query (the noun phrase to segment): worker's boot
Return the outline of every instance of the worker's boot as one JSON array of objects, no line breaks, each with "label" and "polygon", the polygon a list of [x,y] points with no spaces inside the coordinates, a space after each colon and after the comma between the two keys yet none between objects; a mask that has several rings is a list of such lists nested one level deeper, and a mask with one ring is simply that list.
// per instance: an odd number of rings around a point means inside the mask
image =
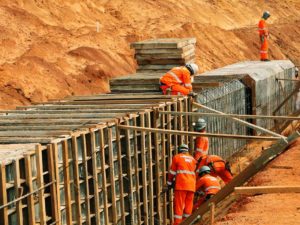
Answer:
[{"label": "worker's boot", "polygon": [[271,61],[268,59],[261,59],[261,61]]}]

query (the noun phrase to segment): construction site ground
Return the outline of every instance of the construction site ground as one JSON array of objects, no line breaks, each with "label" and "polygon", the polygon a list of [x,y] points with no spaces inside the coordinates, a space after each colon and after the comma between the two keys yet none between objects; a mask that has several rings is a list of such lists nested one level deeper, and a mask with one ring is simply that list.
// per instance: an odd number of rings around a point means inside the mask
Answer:
[{"label": "construction site ground", "polygon": [[[291,193],[281,194],[265,194],[252,196],[250,195],[244,195],[240,196],[233,194],[222,202],[221,202],[216,211],[216,225],[255,225],[259,224],[268,225],[298,225],[300,220],[300,193]],[[285,152],[268,164],[266,168],[254,176],[245,186],[299,186],[300,182],[300,173],[299,169],[300,159],[300,139],[298,138]],[[268,147],[269,143],[262,143],[249,145],[244,157],[236,157],[241,161],[234,163],[234,168],[235,172],[244,168],[238,168],[238,163],[243,167],[250,163],[261,151],[263,147]],[[291,131],[292,127],[289,127],[286,133]],[[299,129],[299,125],[293,128]]]}]

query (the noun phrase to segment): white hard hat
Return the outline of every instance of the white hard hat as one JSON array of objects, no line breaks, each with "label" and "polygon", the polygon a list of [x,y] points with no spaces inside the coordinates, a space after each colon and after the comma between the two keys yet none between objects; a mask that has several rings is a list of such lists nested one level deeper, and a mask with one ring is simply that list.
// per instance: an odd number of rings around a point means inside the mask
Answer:
[{"label": "white hard hat", "polygon": [[207,125],[206,121],[204,119],[200,118],[199,118],[197,122],[195,123],[194,128],[196,131],[200,131],[206,127]]},{"label": "white hard hat", "polygon": [[189,63],[191,64],[186,64],[185,67],[190,71],[191,75],[194,75],[198,73],[199,69],[198,65],[193,63]]}]

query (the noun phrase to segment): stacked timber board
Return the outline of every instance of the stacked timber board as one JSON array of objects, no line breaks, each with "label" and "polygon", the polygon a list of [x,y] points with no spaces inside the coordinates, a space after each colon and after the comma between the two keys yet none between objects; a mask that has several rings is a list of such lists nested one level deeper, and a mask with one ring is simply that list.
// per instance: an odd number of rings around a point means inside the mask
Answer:
[{"label": "stacked timber board", "polygon": [[131,44],[131,48],[135,48],[135,58],[137,61],[138,66],[137,73],[161,72],[162,73],[167,71],[174,67],[185,65],[183,64],[194,62],[195,58],[195,50],[196,38],[166,38],[164,39],[154,39],[137,42]]},{"label": "stacked timber board", "polygon": [[[159,84],[159,80],[163,73],[148,72],[150,73],[139,73],[121,77],[110,80],[110,89],[112,93],[129,93],[127,92],[136,93],[161,93]],[[204,89],[208,88],[217,87],[223,86],[225,82],[230,81],[227,79],[220,79],[216,81],[212,80],[207,80],[203,79],[199,80],[196,79],[193,85],[193,92],[199,92]]]},{"label": "stacked timber board", "polygon": [[170,135],[156,135],[152,133],[118,129],[118,124],[145,127],[153,127],[167,129],[188,130],[187,117],[182,116],[158,115],[155,110],[172,111],[188,111],[188,98],[141,94],[119,94],[73,97],[68,99],[29,106],[19,107],[19,110],[1,111],[0,132],[0,224],[6,225],[53,224],[150,224],[166,224],[172,217],[172,193],[161,194],[162,187],[166,182],[166,177],[171,158],[179,144],[188,141],[186,137],[182,137]]}]

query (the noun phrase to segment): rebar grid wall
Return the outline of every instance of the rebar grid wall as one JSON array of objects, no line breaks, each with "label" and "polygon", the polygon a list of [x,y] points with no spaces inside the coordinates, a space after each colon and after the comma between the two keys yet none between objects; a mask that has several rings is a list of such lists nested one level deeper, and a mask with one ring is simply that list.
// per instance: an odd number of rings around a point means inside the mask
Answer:
[{"label": "rebar grid wall", "polygon": [[[6,225],[21,224],[113,224],[162,224],[172,217],[172,193],[161,194],[162,187],[166,182],[166,176],[172,158],[178,145],[188,139],[171,135],[160,135],[147,132],[128,131],[117,129],[118,124],[160,128],[186,130],[187,126],[186,118],[180,116],[175,118],[169,115],[159,115],[156,110],[188,112],[188,98],[176,98],[174,99],[166,98],[159,101],[148,109],[143,109],[138,113],[132,113],[109,122],[105,122],[88,129],[75,131],[61,139],[55,139],[44,146],[37,145],[31,150],[24,149],[24,153],[20,154],[8,163],[1,159],[1,170],[0,207],[12,201],[17,201],[0,210],[0,223]],[[32,106],[31,110],[11,112],[23,119],[29,115],[30,121],[34,116],[47,114],[49,118],[58,116],[53,108],[58,108],[60,116],[63,108],[71,115],[66,107],[89,108],[92,101],[68,101],[44,105]],[[19,137],[6,138],[6,142],[18,142]],[[24,199],[18,201],[19,197],[35,192]],[[34,125],[29,125],[28,133],[32,132],[29,128],[33,129]],[[28,142],[34,142],[31,138],[29,134]],[[24,127],[24,120],[18,125]],[[120,104],[115,104],[115,109],[119,108]],[[18,170],[15,165],[22,165]],[[51,117],[49,108],[53,109]],[[46,133],[49,126],[45,126]],[[17,169],[15,174],[12,168]],[[10,125],[6,129],[12,129]]]}]

